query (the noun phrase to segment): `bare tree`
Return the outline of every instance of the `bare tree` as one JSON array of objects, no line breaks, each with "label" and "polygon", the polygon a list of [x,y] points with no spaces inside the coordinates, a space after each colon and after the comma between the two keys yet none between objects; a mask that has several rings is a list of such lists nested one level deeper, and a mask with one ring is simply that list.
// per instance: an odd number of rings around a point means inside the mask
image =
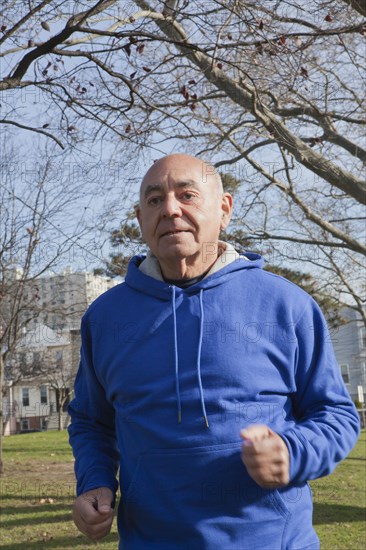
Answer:
[{"label": "bare tree", "polygon": [[[334,293],[346,295],[361,313],[364,307],[360,280],[363,268],[366,189],[362,173],[366,157],[364,136],[365,124],[364,57],[365,10],[362,2],[342,0],[312,0],[306,3],[262,0],[255,2],[209,0],[204,2],[179,0],[170,2],[138,0],[127,2],[108,0],[72,2],[44,1],[24,3],[19,0],[12,0],[4,11],[1,37],[3,76],[0,85],[3,94],[1,123],[18,129],[41,133],[63,147],[72,146],[82,148],[86,139],[135,148],[137,154],[146,143],[156,151],[156,156],[175,149],[198,153],[212,160],[220,170],[233,175],[243,183],[235,221],[259,247],[263,242],[280,261],[307,263],[325,286],[330,279]],[[35,115],[25,116],[23,107],[35,95]]]},{"label": "bare tree", "polygon": [[[88,232],[88,228],[84,226],[82,216],[75,219],[73,215],[74,203],[86,191],[67,178],[61,183],[52,177],[53,160],[46,150],[38,151],[44,162],[36,163],[23,162],[23,152],[19,146],[16,150],[9,134],[8,139],[1,142],[0,217],[0,382],[0,472],[3,468],[2,458],[3,398],[7,388],[4,372],[6,366],[11,364],[11,358],[15,351],[28,326],[42,315],[49,305],[40,299],[39,277],[51,268],[55,269],[65,258]],[[27,375],[36,376],[43,370],[37,361],[27,366]],[[18,369],[20,375],[25,374],[24,369]]]},{"label": "bare tree", "polygon": [[74,367],[73,371],[66,368],[63,368],[53,375],[49,369],[45,374],[49,387],[53,389],[55,393],[57,402],[58,426],[58,430],[62,430],[66,427],[64,423],[64,414],[65,407],[73,395],[73,388],[76,372]]}]

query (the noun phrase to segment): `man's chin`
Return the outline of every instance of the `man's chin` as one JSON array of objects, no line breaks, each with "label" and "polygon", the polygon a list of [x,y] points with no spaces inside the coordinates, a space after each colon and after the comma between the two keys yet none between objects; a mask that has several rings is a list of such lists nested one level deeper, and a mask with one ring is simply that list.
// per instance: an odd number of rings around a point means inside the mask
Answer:
[{"label": "man's chin", "polygon": [[184,243],[174,242],[176,243],[172,242],[168,244],[170,245],[165,245],[163,249],[160,248],[155,255],[159,261],[160,257],[162,260],[180,260],[191,257],[197,254],[199,251],[195,248]]}]

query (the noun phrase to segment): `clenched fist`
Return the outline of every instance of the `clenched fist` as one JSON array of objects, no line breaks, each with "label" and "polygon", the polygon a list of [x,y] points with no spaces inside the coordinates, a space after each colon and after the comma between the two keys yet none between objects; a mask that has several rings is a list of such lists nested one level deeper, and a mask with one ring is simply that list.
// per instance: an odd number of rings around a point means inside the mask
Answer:
[{"label": "clenched fist", "polygon": [[112,525],[114,512],[112,505],[114,498],[112,491],[106,487],[101,487],[82,494],[75,501],[73,511],[73,517],[75,524],[81,532],[91,539],[95,541],[99,540],[107,535],[110,531]]},{"label": "clenched fist", "polygon": [[289,452],[286,444],[280,436],[265,425],[253,425],[246,429],[240,431],[240,436],[244,441],[242,447],[242,460],[249,474],[257,484],[266,489],[273,489],[285,486],[289,483]]}]

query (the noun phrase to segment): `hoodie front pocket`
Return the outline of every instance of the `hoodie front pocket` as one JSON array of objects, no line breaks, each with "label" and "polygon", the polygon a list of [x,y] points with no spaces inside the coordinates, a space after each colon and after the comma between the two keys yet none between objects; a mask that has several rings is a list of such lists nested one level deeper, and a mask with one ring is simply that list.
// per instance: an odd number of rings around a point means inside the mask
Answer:
[{"label": "hoodie front pocket", "polygon": [[160,450],[140,456],[125,499],[124,516],[124,528],[133,538],[133,533],[139,533],[140,538],[136,540],[165,544],[172,548],[179,548],[192,544],[194,548],[203,547],[207,549],[221,549],[258,548],[274,550],[281,550],[284,527],[289,513],[277,491],[267,491],[259,487],[248,475],[240,457],[240,443],[232,443],[205,447]]}]

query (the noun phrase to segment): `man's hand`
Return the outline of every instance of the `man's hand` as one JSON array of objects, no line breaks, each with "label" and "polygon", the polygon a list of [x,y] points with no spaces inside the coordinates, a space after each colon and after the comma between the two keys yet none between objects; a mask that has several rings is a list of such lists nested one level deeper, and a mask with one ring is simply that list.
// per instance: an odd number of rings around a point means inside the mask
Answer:
[{"label": "man's hand", "polygon": [[246,429],[240,431],[240,435],[244,442],[242,446],[242,460],[249,474],[257,484],[266,489],[275,489],[289,484],[289,452],[286,444],[280,436],[265,425],[254,425]]},{"label": "man's hand", "polygon": [[105,487],[101,487],[87,492],[77,497],[74,503],[73,514],[73,519],[76,525],[81,532],[91,539],[95,541],[99,540],[106,536],[110,531],[112,525],[114,512],[112,505],[114,496],[111,490]]}]

